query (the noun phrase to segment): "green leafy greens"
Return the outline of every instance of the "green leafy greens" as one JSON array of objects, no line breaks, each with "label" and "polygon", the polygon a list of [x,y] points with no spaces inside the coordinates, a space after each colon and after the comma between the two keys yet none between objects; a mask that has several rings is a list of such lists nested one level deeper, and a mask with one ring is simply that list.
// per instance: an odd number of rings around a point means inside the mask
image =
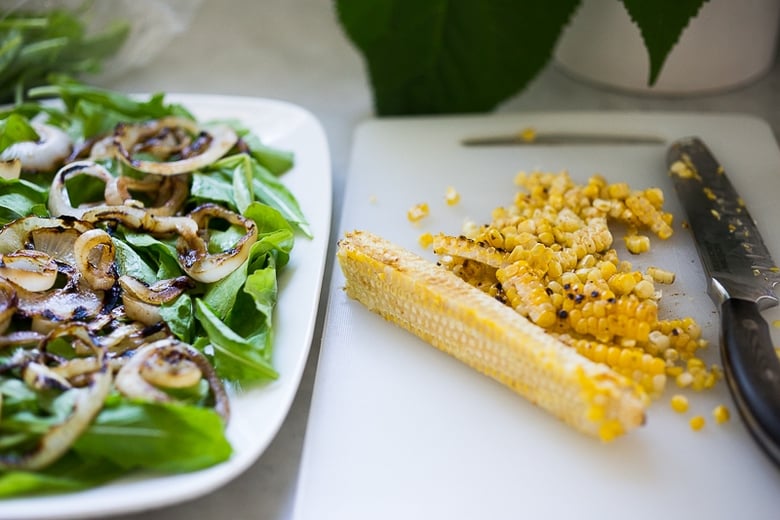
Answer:
[{"label": "green leafy greens", "polygon": [[88,34],[79,10],[52,9],[44,12],[6,11],[0,20],[0,102],[19,101],[26,89],[47,83],[47,77],[53,73],[66,73],[71,75],[99,72],[101,63],[119,50],[129,36],[130,26],[125,22],[112,22],[99,34]]},{"label": "green leafy greens", "polygon": [[[336,0],[338,18],[346,34],[364,57],[373,89],[375,109],[379,115],[387,115],[486,111],[523,89],[546,65],[564,28],[582,0],[487,0],[476,2],[457,0]],[[687,24],[706,0],[621,0],[640,30],[650,58],[649,85],[656,81],[666,59]]]}]

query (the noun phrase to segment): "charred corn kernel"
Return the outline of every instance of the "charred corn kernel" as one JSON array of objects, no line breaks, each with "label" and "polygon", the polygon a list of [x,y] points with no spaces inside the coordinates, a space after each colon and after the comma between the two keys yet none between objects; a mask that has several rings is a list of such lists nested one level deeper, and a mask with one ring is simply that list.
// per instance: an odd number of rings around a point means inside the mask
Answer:
[{"label": "charred corn kernel", "polygon": [[655,282],[665,284],[670,284],[674,282],[675,278],[675,273],[653,266],[647,267],[647,273]]},{"label": "charred corn kernel", "polygon": [[646,252],[650,250],[650,238],[644,235],[635,234],[631,234],[624,237],[626,247],[629,252],[633,254],[639,254]]},{"label": "charred corn kernel", "polygon": [[706,422],[703,416],[698,415],[691,418],[689,422],[690,427],[695,431],[701,430],[705,426]]},{"label": "charred corn kernel", "polygon": [[368,232],[355,231],[346,234],[338,243],[337,257],[344,276],[346,294],[371,310],[479,371],[501,382],[580,431],[607,441],[643,424],[649,399],[646,393],[628,378],[582,356],[529,321],[520,317],[510,308],[476,289],[447,270]]},{"label": "charred corn kernel", "polygon": [[728,409],[725,405],[719,405],[714,408],[713,413],[714,420],[717,424],[721,424],[727,422],[730,418],[730,413]]},{"label": "charred corn kernel", "polygon": [[688,410],[689,406],[688,399],[684,395],[680,394],[676,394],[671,397],[670,404],[673,410],[679,413],[684,413]]},{"label": "charred corn kernel", "polygon": [[454,187],[450,186],[445,189],[445,200],[446,204],[451,206],[460,203],[460,195]]},{"label": "charred corn kernel", "polygon": [[429,215],[429,205],[426,203],[419,203],[412,207],[407,211],[407,218],[410,222],[414,223],[418,222]]},{"label": "charred corn kernel", "polygon": [[421,234],[418,239],[418,243],[424,248],[429,248],[432,244],[434,239],[432,234],[428,232]]}]

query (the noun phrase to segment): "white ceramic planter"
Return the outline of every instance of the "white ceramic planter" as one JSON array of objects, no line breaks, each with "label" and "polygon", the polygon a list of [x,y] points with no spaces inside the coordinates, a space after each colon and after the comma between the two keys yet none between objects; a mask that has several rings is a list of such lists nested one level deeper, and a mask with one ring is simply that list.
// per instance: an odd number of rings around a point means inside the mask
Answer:
[{"label": "white ceramic planter", "polygon": [[763,75],[772,65],[775,57],[780,19],[780,0],[711,0],[705,4],[683,33],[678,43],[671,51],[655,85],[648,88],[649,60],[638,27],[632,22],[622,3],[617,0],[583,0],[582,5],[563,34],[555,51],[555,61],[566,71],[576,77],[599,84],[637,92],[667,94],[689,94],[727,90],[747,84]]}]

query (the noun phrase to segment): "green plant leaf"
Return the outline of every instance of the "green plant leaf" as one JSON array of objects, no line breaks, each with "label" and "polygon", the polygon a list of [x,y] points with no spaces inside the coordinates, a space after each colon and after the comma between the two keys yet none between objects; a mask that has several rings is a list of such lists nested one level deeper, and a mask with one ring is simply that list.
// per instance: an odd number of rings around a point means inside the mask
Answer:
[{"label": "green plant leaf", "polygon": [[707,0],[621,0],[632,19],[639,28],[649,57],[650,65],[648,80],[648,85],[655,85],[668,55],[677,43],[691,19],[696,16],[700,9]]},{"label": "green plant leaf", "polygon": [[481,1],[453,0],[336,0],[338,17],[348,36],[362,53],[366,61],[373,89],[376,112],[381,115],[486,111],[521,90],[548,62],[560,33],[578,5],[580,0],[485,0]]}]

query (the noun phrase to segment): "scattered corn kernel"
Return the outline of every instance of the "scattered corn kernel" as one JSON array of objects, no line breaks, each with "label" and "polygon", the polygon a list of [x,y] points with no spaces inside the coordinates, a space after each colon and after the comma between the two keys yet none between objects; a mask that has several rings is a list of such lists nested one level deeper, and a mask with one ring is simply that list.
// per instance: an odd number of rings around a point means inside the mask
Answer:
[{"label": "scattered corn kernel", "polygon": [[654,399],[661,395],[668,379],[674,379],[677,385],[695,390],[710,389],[720,378],[716,370],[707,368],[697,360],[688,363],[707,342],[701,338],[701,329],[692,318],[658,319],[660,294],[655,284],[674,282],[675,274],[659,267],[648,268],[646,274],[636,270],[630,262],[619,257],[608,223],[616,220],[630,231],[625,237],[627,250],[638,253],[649,249],[651,237],[647,229],[663,240],[671,235],[672,215],[663,211],[663,192],[657,188],[635,190],[625,183],[609,184],[602,176],[594,175],[583,185],[576,184],[565,171],[557,173],[533,171],[518,173],[514,180],[519,189],[509,205],[494,208],[490,222],[482,225],[470,221],[462,227],[462,237],[440,242],[437,235],[433,245],[442,265],[558,338],[584,356],[631,378]]},{"label": "scattered corn kernel", "polygon": [[426,203],[420,203],[410,208],[407,212],[407,217],[410,222],[416,223],[429,215],[429,205]]},{"label": "scattered corn kernel", "polygon": [[721,424],[727,422],[730,418],[730,413],[728,409],[725,405],[719,405],[714,408],[712,413],[715,420],[717,424]]},{"label": "scattered corn kernel", "polygon": [[675,273],[653,266],[647,267],[647,273],[655,282],[665,284],[672,284],[675,280]]},{"label": "scattered corn kernel", "polygon": [[629,252],[633,254],[640,254],[649,251],[650,247],[650,241],[649,237],[645,235],[633,234],[629,234],[624,237],[626,247]]},{"label": "scattered corn kernel", "polygon": [[428,232],[425,232],[420,235],[418,239],[418,243],[424,248],[429,248],[432,244],[434,239],[432,234]]},{"label": "scattered corn kernel", "polygon": [[445,194],[445,198],[446,204],[451,206],[459,203],[460,199],[460,195],[454,187],[451,186],[446,188]]},{"label": "scattered corn kernel", "polygon": [[673,410],[679,413],[683,413],[687,411],[689,406],[688,399],[684,395],[680,394],[675,394],[671,399],[670,403]]},{"label": "scattered corn kernel", "polygon": [[699,431],[705,426],[706,422],[703,416],[698,415],[691,418],[689,422],[690,427],[695,431]]}]

